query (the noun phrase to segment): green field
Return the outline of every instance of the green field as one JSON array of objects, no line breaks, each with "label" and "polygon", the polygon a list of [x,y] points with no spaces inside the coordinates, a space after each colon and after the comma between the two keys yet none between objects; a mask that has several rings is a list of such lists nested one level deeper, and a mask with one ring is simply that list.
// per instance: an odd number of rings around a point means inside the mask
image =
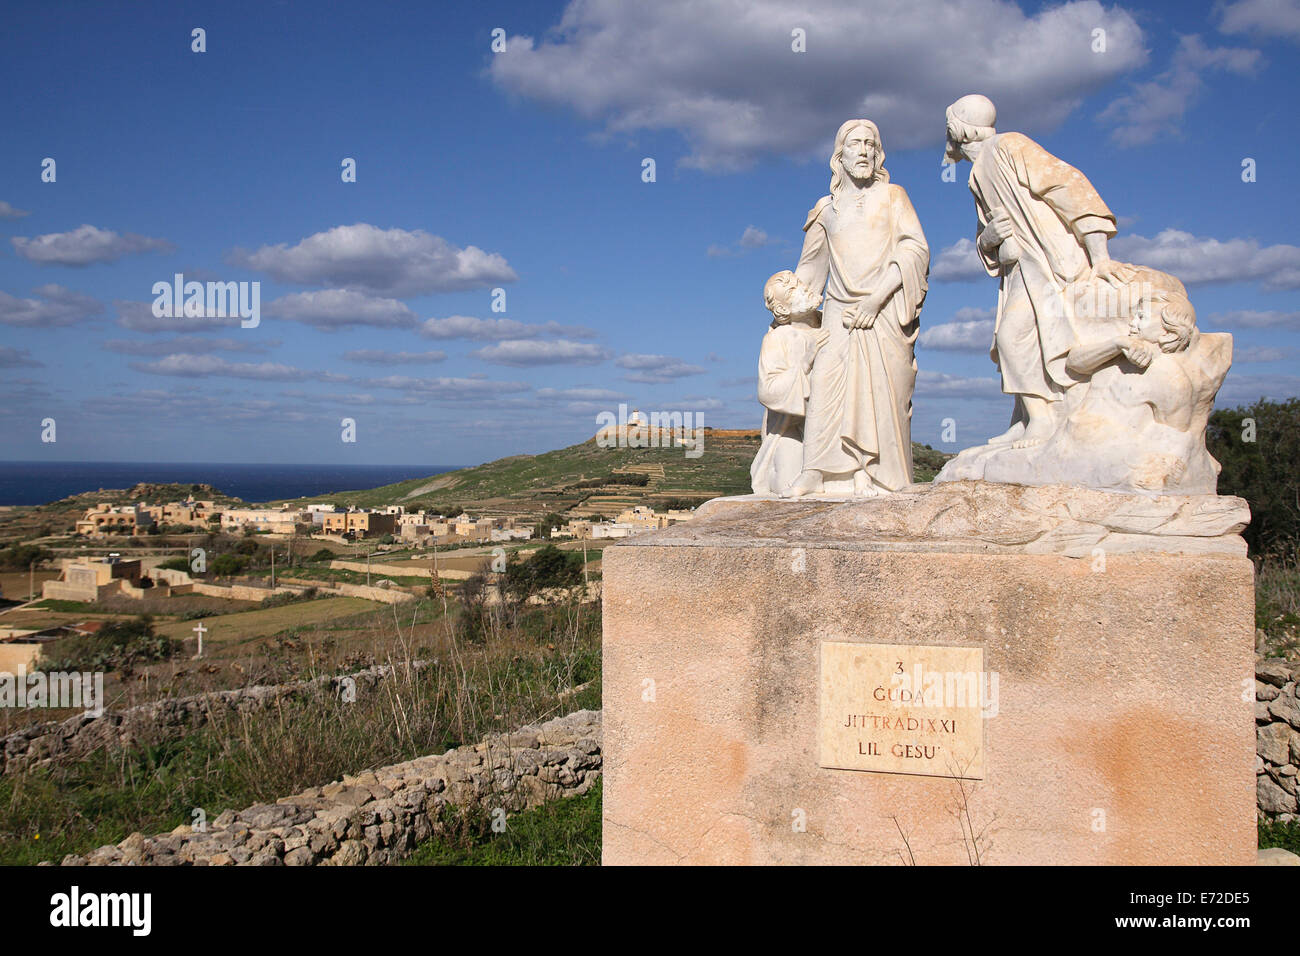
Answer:
[{"label": "green field", "polygon": [[[271,608],[239,612],[203,619],[205,644],[250,640],[275,634],[290,628],[323,624],[376,609],[378,605],[365,599],[352,597],[330,597]],[[193,639],[197,620],[159,624],[155,629],[157,633],[176,639]]]}]

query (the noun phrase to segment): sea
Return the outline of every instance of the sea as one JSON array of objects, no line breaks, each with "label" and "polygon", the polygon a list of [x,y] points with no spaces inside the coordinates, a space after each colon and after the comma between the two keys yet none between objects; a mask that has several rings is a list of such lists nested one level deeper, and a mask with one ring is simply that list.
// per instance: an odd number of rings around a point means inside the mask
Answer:
[{"label": "sea", "polygon": [[138,483],[206,483],[222,493],[254,503],[372,488],[409,479],[424,477],[458,469],[458,465],[358,465],[199,463],[0,461],[0,505],[35,505],[51,502],[76,494],[98,490],[129,488]]}]

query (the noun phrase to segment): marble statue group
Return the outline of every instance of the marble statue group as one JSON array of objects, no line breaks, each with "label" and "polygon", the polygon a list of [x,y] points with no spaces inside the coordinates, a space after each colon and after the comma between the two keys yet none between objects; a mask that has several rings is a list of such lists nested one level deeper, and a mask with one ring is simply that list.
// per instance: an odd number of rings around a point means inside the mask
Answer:
[{"label": "marble statue group", "polygon": [[[1115,217],[1085,175],[1018,132],[997,132],[994,103],[974,93],[947,108],[945,162],[970,162],[969,186],[977,215],[976,249],[988,275],[1000,281],[990,355],[1014,404],[1010,429],[985,444],[967,449],[948,462],[935,482],[970,479],[1028,485],[1063,484],[1150,494],[1214,494],[1219,468],[1204,446],[1205,423],[1231,361],[1232,336],[1201,332],[1183,284],[1172,275],[1110,259],[1107,242],[1117,233]],[[754,494],[775,496],[873,496],[897,491],[913,482],[911,435],[912,396],[917,372],[914,350],[926,291],[930,249],[905,189],[889,180],[880,130],[870,120],[852,119],[840,126],[830,160],[830,191],[810,209],[797,267],[771,276],[763,291],[772,322],[759,351],[758,398],[765,409],[761,446],[750,471]]]}]

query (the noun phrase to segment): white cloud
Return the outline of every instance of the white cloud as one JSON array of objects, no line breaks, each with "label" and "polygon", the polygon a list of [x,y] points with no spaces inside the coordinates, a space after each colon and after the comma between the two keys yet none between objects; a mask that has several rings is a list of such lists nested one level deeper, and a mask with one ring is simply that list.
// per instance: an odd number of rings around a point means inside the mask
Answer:
[{"label": "white cloud", "polygon": [[11,241],[17,254],[24,259],[42,265],[86,266],[90,264],[111,262],[131,254],[151,251],[172,252],[175,248],[169,241],[129,233],[124,235],[87,224],[69,232],[45,234],[34,238],[13,237]]},{"label": "white cloud", "polygon": [[1261,363],[1281,361],[1293,358],[1296,350],[1287,347],[1267,346],[1251,346],[1235,350],[1232,358],[1234,363]]},{"label": "white cloud", "polygon": [[346,376],[302,369],[280,363],[267,362],[257,363],[231,362],[218,356],[179,353],[166,356],[154,362],[131,363],[132,369],[149,374],[184,377],[208,377],[213,376],[266,381],[292,381],[311,380],[323,382],[339,382],[348,380]]},{"label": "white cloud", "polygon": [[930,276],[937,281],[960,282],[989,278],[978,253],[973,239],[963,238],[940,251],[939,256],[933,261]]},{"label": "white cloud", "polygon": [[627,400],[628,396],[622,393],[606,389],[590,387],[575,387],[562,389],[548,388],[537,389],[536,395],[537,399],[548,401],[591,402],[618,402]]},{"label": "white cloud", "polygon": [[781,240],[770,237],[766,231],[752,225],[745,228],[741,236],[734,246],[722,246],[715,244],[708,246],[707,255],[711,257],[727,257],[740,254],[751,249],[761,248],[766,246],[780,244]]},{"label": "white cloud", "polygon": [[1292,375],[1274,374],[1246,375],[1235,371],[1230,371],[1218,395],[1217,406],[1224,407],[1252,403],[1261,399],[1277,401],[1300,396],[1300,377]]},{"label": "white cloud", "polygon": [[919,337],[919,344],[924,347],[939,350],[988,351],[993,339],[995,309],[985,309],[966,307],[955,312],[953,321],[923,328]]},{"label": "white cloud", "polygon": [[365,222],[317,233],[292,246],[283,243],[251,251],[234,249],[229,256],[231,263],[264,272],[281,281],[313,285],[327,285],[391,296],[407,296],[436,292],[474,289],[518,279],[502,256],[471,245],[462,249],[424,230],[380,229]]},{"label": "white cloud", "polygon": [[1210,328],[1224,326],[1231,328],[1300,328],[1300,312],[1285,312],[1278,310],[1237,310],[1210,315],[1208,321],[1197,324]]},{"label": "white cloud", "polygon": [[431,318],[422,323],[418,334],[430,339],[461,339],[494,341],[529,338],[546,335],[576,338],[594,338],[597,333],[588,327],[562,325],[552,321],[541,324],[528,324],[511,319],[501,318],[484,319],[470,316],[454,315],[443,319]]},{"label": "white cloud", "polygon": [[1238,0],[1222,6],[1218,10],[1220,16],[1219,29],[1226,34],[1248,34],[1263,39],[1281,37],[1300,43],[1300,0]]},{"label": "white cloud", "polygon": [[513,381],[496,381],[484,378],[465,378],[443,377],[424,379],[402,376],[387,376],[382,378],[366,380],[363,384],[367,387],[386,388],[410,393],[437,400],[473,400],[477,402],[511,393],[529,391],[532,387],[528,383]]},{"label": "white cloud", "polygon": [[1152,238],[1136,235],[1118,237],[1110,242],[1109,247],[1112,257],[1169,272],[1186,284],[1239,282],[1258,279],[1268,289],[1300,289],[1300,247],[1282,244],[1261,247],[1257,240],[1239,238],[1220,240],[1173,229],[1165,229]]},{"label": "white cloud", "polygon": [[344,360],[365,364],[383,365],[404,364],[430,364],[443,361],[448,357],[446,352],[435,350],[420,352],[376,350],[372,349],[360,349],[347,351],[343,356]]},{"label": "white cloud", "polygon": [[1182,37],[1172,57],[1170,68],[1151,81],[1134,85],[1133,92],[1114,99],[1100,115],[1102,121],[1116,124],[1111,134],[1112,140],[1122,146],[1136,146],[1182,135],[1183,117],[1204,87],[1203,72],[1219,70],[1238,75],[1251,75],[1262,64],[1262,54],[1257,50],[1237,48],[1209,48],[1195,35]]},{"label": "white cloud", "polygon": [[93,297],[76,292],[55,284],[46,284],[32,290],[42,299],[19,298],[0,291],[0,324],[24,327],[45,327],[68,326],[104,312],[103,305]]},{"label": "white cloud", "polygon": [[5,201],[0,201],[0,220],[15,220],[27,216],[30,212],[23,210],[17,209]]},{"label": "white cloud", "polygon": [[[976,90],[993,97],[1010,129],[1041,132],[1056,127],[1090,94],[1146,61],[1142,32],[1129,12],[1091,0],[1069,2],[1027,15],[1011,0],[875,0],[827,0],[793,7],[785,0],[703,4],[681,0],[632,5],[621,0],[585,0],[568,4],[557,27],[541,40],[526,36],[509,36],[506,51],[490,57],[489,73],[499,86],[514,94],[570,108],[589,121],[602,122],[607,134],[631,136],[641,130],[677,130],[690,146],[689,165],[711,169],[745,166],[761,153],[826,157],[835,128],[846,118],[865,115],[880,124],[886,150],[942,144],[945,107],[960,94]],[[1107,30],[1107,54],[1092,53],[1092,30]],[[806,30],[807,53],[792,53],[791,30]]]},{"label": "white cloud", "polygon": [[44,367],[44,363],[36,360],[31,356],[30,350],[6,346],[0,346],[0,368],[6,369],[24,367]]},{"label": "white cloud", "polygon": [[180,336],[171,339],[159,340],[123,340],[117,339],[105,341],[102,345],[106,350],[122,354],[141,356],[165,356],[175,354],[204,354],[221,351],[244,353],[263,353],[267,351],[267,342],[224,338],[205,338],[194,336]]},{"label": "white cloud", "polygon": [[964,377],[936,371],[922,369],[918,373],[915,391],[918,396],[931,397],[941,396],[946,397],[994,398],[1002,395],[999,381],[991,377]]},{"label": "white cloud", "polygon": [[117,325],[133,331],[175,333],[221,330],[240,327],[241,317],[191,316],[160,317],[153,314],[152,302],[146,303],[133,301],[115,300],[114,305],[118,314]]},{"label": "white cloud", "polygon": [[417,323],[417,318],[410,308],[396,299],[374,296],[360,292],[342,289],[329,289],[318,291],[295,293],[274,300],[264,308],[267,315],[301,322],[325,330],[331,330],[361,325],[385,328],[413,328]]},{"label": "white cloud", "polygon": [[627,353],[618,358],[615,364],[622,368],[631,370],[632,374],[624,376],[624,380],[645,384],[666,384],[680,378],[705,373],[705,369],[699,366],[689,364],[680,359],[666,355],[635,353]]},{"label": "white cloud", "polygon": [[718,383],[721,387],[730,388],[741,388],[756,389],[758,380],[756,375],[720,379]]},{"label": "white cloud", "polygon": [[609,350],[596,344],[576,342],[564,339],[553,340],[509,339],[474,351],[471,355],[482,360],[498,364],[519,367],[562,364],[569,365],[591,365],[606,361],[610,356]]},{"label": "white cloud", "polygon": [[[727,402],[712,396],[689,395],[676,402],[659,403],[660,410],[670,412],[678,410],[699,414],[704,411],[723,411],[729,407]],[[752,407],[747,403],[742,403],[747,408]]]}]

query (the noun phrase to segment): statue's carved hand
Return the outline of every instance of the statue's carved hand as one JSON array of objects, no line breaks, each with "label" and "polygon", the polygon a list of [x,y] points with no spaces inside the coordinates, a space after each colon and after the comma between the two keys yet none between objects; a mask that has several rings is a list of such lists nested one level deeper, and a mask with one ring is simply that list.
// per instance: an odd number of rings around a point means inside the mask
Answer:
[{"label": "statue's carved hand", "polygon": [[1104,259],[1093,263],[1090,274],[1092,279],[1102,279],[1112,286],[1117,288],[1122,285],[1126,277],[1123,265],[1110,259]]},{"label": "statue's carved hand", "polygon": [[1120,348],[1126,359],[1139,369],[1144,370],[1149,366],[1154,356],[1154,348],[1150,343],[1140,339],[1131,338]]},{"label": "statue's carved hand", "polygon": [[977,242],[986,253],[990,253],[1013,235],[1013,228],[1011,218],[1005,210],[999,207],[993,213],[978,237]]}]

